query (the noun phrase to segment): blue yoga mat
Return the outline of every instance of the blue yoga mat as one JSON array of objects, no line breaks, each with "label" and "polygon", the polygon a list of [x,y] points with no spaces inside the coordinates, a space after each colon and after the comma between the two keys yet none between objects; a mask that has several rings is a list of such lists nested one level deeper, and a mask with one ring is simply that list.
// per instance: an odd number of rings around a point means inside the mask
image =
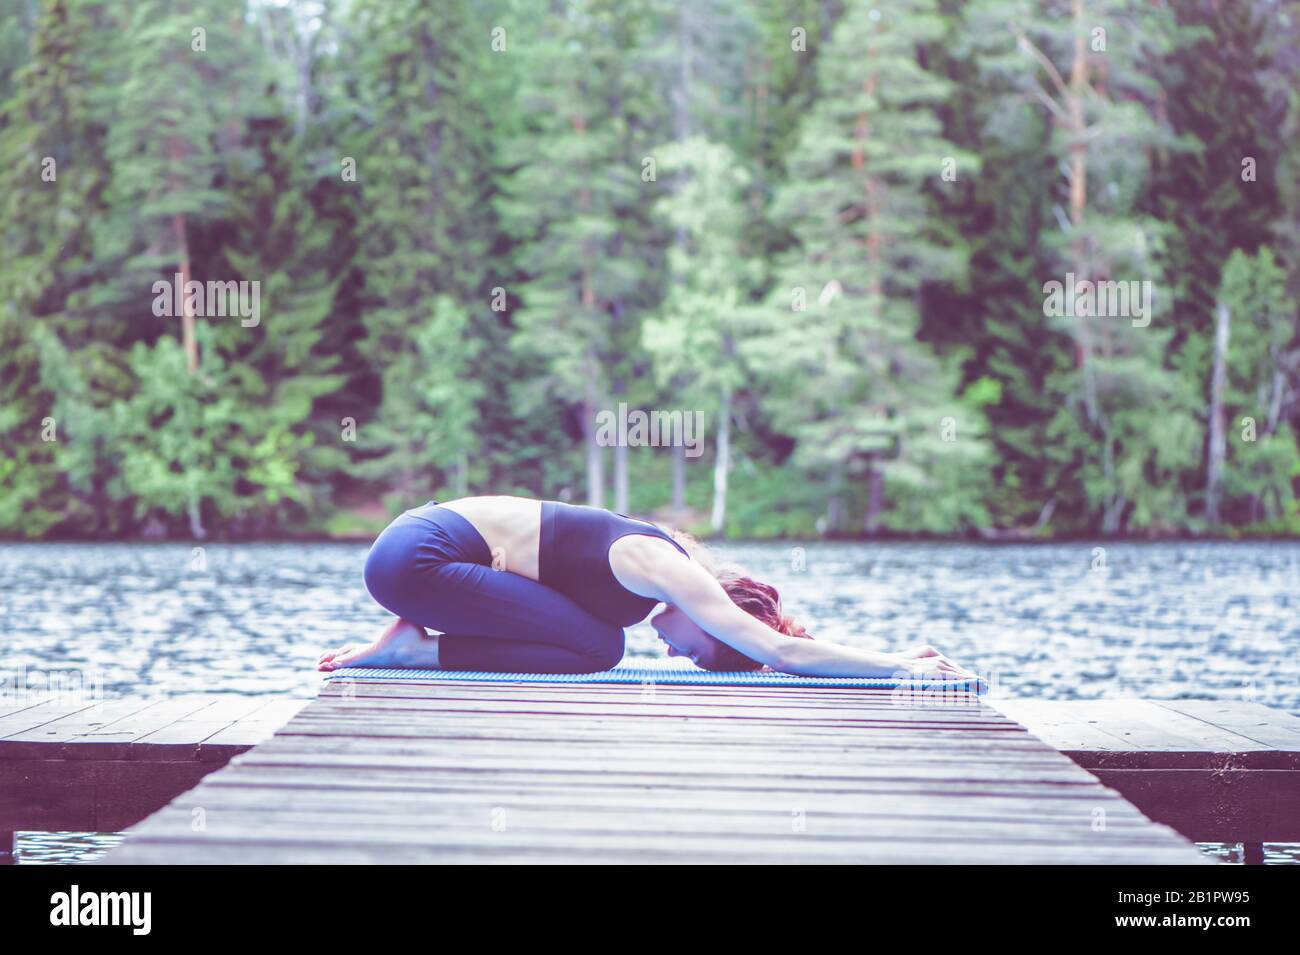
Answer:
[{"label": "blue yoga mat", "polygon": [[819,686],[984,694],[988,688],[985,680],[952,680],[798,676],[783,673],[744,671],[727,672],[703,670],[685,661],[657,660],[633,665],[621,664],[610,670],[583,674],[552,674],[388,668],[344,667],[326,674],[325,680],[341,679],[428,682],[510,682],[578,684],[635,684],[648,683],[714,685],[753,685],[811,687]]}]

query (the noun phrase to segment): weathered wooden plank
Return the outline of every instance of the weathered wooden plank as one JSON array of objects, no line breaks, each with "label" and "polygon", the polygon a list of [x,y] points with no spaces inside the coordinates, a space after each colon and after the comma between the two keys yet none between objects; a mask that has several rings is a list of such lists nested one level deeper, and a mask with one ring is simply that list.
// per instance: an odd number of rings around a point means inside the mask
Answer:
[{"label": "weathered wooden plank", "polygon": [[489,774],[521,768],[536,772],[565,773],[576,779],[633,772],[695,778],[724,776],[756,786],[769,784],[773,779],[798,778],[829,780],[911,779],[931,782],[946,781],[982,782],[991,785],[1010,780],[1055,785],[1094,786],[1096,778],[1068,761],[1022,769],[977,762],[955,766],[938,763],[863,761],[850,765],[807,765],[773,764],[761,759],[724,760],[720,752],[715,760],[704,759],[688,763],[667,756],[657,759],[621,760],[601,754],[552,756],[546,753],[490,756],[470,752],[434,753],[313,752],[270,748],[274,739],[240,756],[239,765],[331,766],[340,772],[363,772],[374,768],[407,769],[413,772],[468,773]]},{"label": "weathered wooden plank", "polygon": [[[1097,768],[1204,769],[1219,772],[1232,769],[1300,769],[1300,745],[1287,750],[1249,737],[1238,729],[1263,727],[1262,736],[1275,729],[1274,742],[1288,742],[1289,725],[1277,718],[1289,717],[1252,704],[1194,704],[1186,714],[1179,709],[1186,701],[1174,705],[1149,701],[1125,701],[1125,707],[1107,707],[1100,702],[998,701],[994,704],[1022,722],[1037,736],[1089,770]],[[1201,719],[1201,713],[1217,713],[1235,728],[1224,728]],[[1132,733],[1125,729],[1131,723]]]},{"label": "weathered wooden plank", "polygon": [[833,697],[817,688],[715,688],[548,684],[414,684],[402,683],[327,684],[319,698],[267,739],[136,828],[108,862],[645,861],[1153,862],[1203,862],[1203,856],[1169,829],[1156,825],[1087,773],[981,702],[910,705],[885,691],[836,691]]},{"label": "weathered wooden plank", "polygon": [[962,749],[958,746],[927,746],[893,737],[897,745],[873,745],[868,751],[843,742],[821,746],[801,745],[801,741],[775,740],[760,746],[718,746],[717,741],[699,740],[687,734],[666,735],[610,745],[606,739],[542,738],[521,741],[512,737],[363,736],[359,734],[303,735],[295,730],[278,734],[264,744],[261,751],[279,753],[377,755],[446,755],[477,754],[484,757],[526,758],[530,752],[543,752],[542,758],[568,757],[582,759],[595,754],[612,762],[632,764],[641,759],[713,760],[721,754],[730,761],[743,762],[763,761],[779,765],[788,762],[836,766],[860,758],[876,764],[938,764],[958,766],[987,764],[991,759],[1006,767],[1027,768],[1071,765],[1042,750],[1004,747]]},{"label": "weathered wooden plank", "polygon": [[1019,811],[1071,807],[1081,800],[1096,800],[1098,789],[1091,784],[1047,787],[1038,782],[999,779],[996,783],[961,780],[932,781],[902,778],[856,779],[773,777],[756,786],[752,780],[720,775],[710,778],[631,772],[595,774],[576,780],[571,773],[505,769],[489,773],[435,773],[386,768],[367,768],[364,773],[340,773],[334,766],[273,763],[265,766],[240,760],[238,774],[212,774],[203,784],[212,787],[303,787],[337,791],[372,787],[394,792],[413,791],[507,792],[517,789],[532,791],[581,791],[602,794],[659,792],[683,795],[694,793],[721,793],[742,797],[748,794],[780,792],[859,796],[881,794],[903,802],[918,795],[973,799],[1022,800]]},{"label": "weathered wooden plank", "polygon": [[23,733],[52,722],[89,709],[95,705],[95,701],[91,700],[76,702],[57,699],[48,699],[31,706],[25,707],[8,716],[0,718],[0,743],[9,735]]},{"label": "weathered wooden plank", "polygon": [[211,695],[209,704],[191,718],[205,722],[221,722],[232,723],[244,719],[255,718],[259,712],[281,698],[269,695],[252,696],[228,695]]},{"label": "weathered wooden plank", "polygon": [[[430,807],[422,818],[427,831],[470,839],[479,834],[498,841],[524,843],[535,837],[557,836],[579,843],[607,837],[700,839],[704,838],[782,839],[793,836],[800,844],[809,838],[837,843],[824,849],[837,854],[854,851],[853,847],[883,839],[994,844],[998,845],[1051,844],[1066,849],[1078,842],[1115,846],[1169,846],[1163,834],[1152,826],[1097,826],[1091,818],[1049,821],[985,818],[977,820],[821,813],[814,807],[777,805],[767,811],[736,812],[713,810],[644,813],[582,810],[523,803],[513,805],[485,803]],[[149,832],[155,837],[185,837],[195,832],[196,819],[206,832],[223,839],[272,833],[313,839],[398,838],[412,828],[411,816],[318,807],[248,807],[214,806],[192,796],[154,815]],[[929,847],[917,849],[923,857]]]},{"label": "weathered wooden plank", "polygon": [[7,743],[28,742],[63,742],[75,736],[93,731],[124,717],[134,715],[150,707],[161,705],[165,701],[161,698],[118,699],[98,702],[84,708],[78,708],[26,730],[6,734],[3,738]]},{"label": "weathered wooden plank", "polygon": [[[1064,846],[1057,843],[1026,843],[1007,846],[996,841],[958,839],[944,842],[885,836],[860,842],[804,835],[781,838],[774,835],[669,839],[661,833],[633,834],[602,834],[581,840],[568,833],[530,833],[506,839],[489,832],[436,832],[409,827],[388,833],[368,832],[358,835],[336,830],[286,834],[275,830],[226,834],[210,831],[185,837],[143,835],[108,854],[100,861],[112,864],[246,863],[253,861],[288,864],[363,862],[367,863],[516,861],[634,863],[658,862],[787,863],[796,860],[807,863],[978,864],[1005,862],[1040,864],[1197,864],[1209,861],[1189,846],[1108,844],[1100,840]],[[221,847],[239,846],[240,852],[218,853]]]},{"label": "weathered wooden plank", "polygon": [[[733,865],[788,864],[793,860],[810,863],[916,864],[918,860],[911,844],[882,842],[855,857],[824,859],[808,858],[799,846],[793,850],[754,843],[723,846],[655,844],[630,851],[608,846],[573,846],[557,849],[549,846],[481,845],[462,846],[445,843],[436,846],[380,845],[364,842],[338,842],[325,846],[302,840],[270,843],[265,840],[194,841],[140,838],[117,849],[102,864],[181,865],[240,865],[255,857],[260,864],[282,865],[577,864],[729,864]],[[928,861],[939,864],[1062,864],[1116,865],[1187,862],[1181,854],[1175,859],[1167,849],[1157,853],[1137,849],[1115,849],[1065,859],[1057,846],[1023,846],[1010,854],[982,845],[965,848],[958,846],[944,857]]]},{"label": "weathered wooden plank", "polygon": [[0,722],[36,706],[46,704],[51,700],[48,696],[39,696],[30,694],[25,691],[18,691],[13,697],[0,700]]},{"label": "weathered wooden plank", "polygon": [[[699,706],[689,703],[673,701],[622,704],[615,708],[604,703],[585,704],[580,702],[558,703],[515,701],[497,701],[485,704],[462,700],[439,701],[444,712],[483,713],[527,713],[539,716],[588,714],[591,718],[629,715],[662,718],[670,717],[721,718],[741,720],[762,719],[791,724],[807,719],[809,714],[796,708],[784,709],[779,707]],[[945,713],[925,709],[911,710],[900,707],[885,713],[845,707],[834,718],[844,724],[868,725],[884,722],[904,724],[920,727],[968,727],[1001,728],[1016,732],[1020,727],[1005,718],[961,718]],[[827,712],[820,712],[818,716],[826,718]]]},{"label": "weathered wooden plank", "polygon": [[[577,719],[531,720],[482,718],[458,723],[427,717],[399,721],[369,721],[358,718],[321,718],[317,715],[307,715],[283,726],[283,736],[350,736],[373,738],[509,739],[518,742],[556,740],[634,744],[642,741],[677,740],[687,738],[698,743],[725,740],[735,745],[796,744],[810,748],[843,747],[845,727],[833,724],[816,727],[752,724],[722,729],[688,721],[667,726],[662,720],[629,718],[619,721],[584,721]],[[1042,743],[1030,734],[946,729],[929,729],[922,738],[908,728],[891,725],[868,729],[875,745],[971,752],[1042,752]]]},{"label": "weathered wooden plank", "polygon": [[[1184,751],[1213,751],[1213,747],[1203,745],[1204,725],[1179,727],[1172,725],[1173,721],[1163,717],[1174,715],[1141,700],[1096,700],[1092,701],[1070,701],[1069,708],[1072,715],[1082,721],[1094,724],[1106,732],[1123,740],[1131,751],[1179,750]],[[1236,741],[1242,743],[1248,742],[1237,736]]]},{"label": "weathered wooden plank", "polygon": [[164,699],[137,712],[95,727],[84,732],[74,733],[64,740],[62,750],[64,757],[74,759],[121,759],[130,758],[137,742],[152,733],[172,725],[180,718],[202,710],[210,700],[200,696],[185,696]]},{"label": "weathered wooden plank", "polygon": [[1134,745],[1132,741],[1110,733],[1095,720],[1087,721],[1075,710],[1054,701],[996,699],[990,701],[990,705],[1025,727],[1035,736],[1059,751],[1074,750],[1132,752]]},{"label": "weathered wooden plank", "polygon": [[1183,715],[1201,720],[1254,741],[1262,747],[1296,752],[1300,750],[1300,717],[1249,702],[1180,700],[1176,701],[1160,701],[1158,705]]},{"label": "weathered wooden plank", "polygon": [[[1029,817],[1037,821],[1092,819],[1093,803],[1048,796],[1038,786],[1017,796],[899,790],[750,790],[702,785],[680,789],[634,786],[592,788],[561,784],[524,783],[501,785],[424,781],[415,785],[373,785],[369,779],[355,779],[345,786],[329,775],[288,782],[284,773],[268,776],[266,783],[259,783],[252,768],[240,774],[240,784],[232,785],[214,779],[177,798],[174,805],[184,806],[216,804],[224,807],[336,807],[341,811],[369,812],[382,815],[421,812],[434,805],[509,804],[516,802],[541,806],[558,806],[596,811],[663,812],[709,810],[728,812],[769,811],[773,805],[807,805],[812,793],[818,811],[834,814],[972,821],[987,818],[1022,821]],[[1107,805],[1108,824],[1148,827],[1148,819],[1121,799]]]}]

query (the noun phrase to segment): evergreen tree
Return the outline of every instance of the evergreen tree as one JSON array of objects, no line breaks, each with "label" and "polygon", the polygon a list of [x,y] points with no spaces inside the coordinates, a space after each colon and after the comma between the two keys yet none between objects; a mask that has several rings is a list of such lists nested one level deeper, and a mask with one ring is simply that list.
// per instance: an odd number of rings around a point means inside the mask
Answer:
[{"label": "evergreen tree", "polygon": [[733,397],[747,377],[737,351],[748,295],[759,276],[741,245],[746,214],[742,195],[750,180],[732,150],[699,136],[656,149],[661,172],[680,181],[656,204],[671,230],[680,238],[668,250],[669,288],[659,315],[644,325],[644,345],[654,357],[654,369],[662,384],[675,381],[677,399],[690,413],[698,409],[717,429],[711,526],[715,533],[724,530]]},{"label": "evergreen tree", "polygon": [[[257,282],[260,316],[255,326],[248,319],[213,319],[215,347],[221,352],[245,430],[255,434],[283,433],[286,437],[278,447],[295,453],[272,466],[262,465],[268,473],[297,473],[299,486],[290,493],[273,482],[261,486],[252,475],[246,476],[247,497],[263,494],[257,519],[290,524],[290,514],[275,514],[277,508],[292,503],[311,505],[318,514],[329,501],[328,479],[349,467],[350,457],[339,442],[339,418],[321,413],[323,401],[347,383],[339,351],[347,351],[337,325],[341,284],[354,263],[343,251],[353,245],[347,222],[317,214],[312,200],[322,192],[322,182],[298,158],[306,147],[303,139],[295,138],[289,118],[274,108],[263,116],[250,116],[246,137],[251,162],[236,165],[230,171],[228,221],[217,230],[226,238],[212,269],[232,281]],[[327,180],[324,189],[337,188]]]},{"label": "evergreen tree", "polygon": [[557,401],[574,410],[586,450],[587,503],[603,505],[605,489],[604,454],[597,437],[596,413],[611,406],[620,381],[631,377],[641,320],[659,297],[655,271],[663,246],[650,225],[651,148],[658,142],[664,113],[644,57],[647,5],[593,0],[569,7],[545,21],[545,30],[529,42],[525,72],[530,81],[519,94],[529,122],[522,136],[510,144],[504,161],[511,170],[500,205],[503,222],[519,241],[517,260],[522,278],[512,346],[535,359],[530,380],[517,389],[520,416],[529,416]]},{"label": "evergreen tree", "polygon": [[[353,29],[361,50],[357,60],[361,90],[370,120],[357,154],[357,177],[364,189],[361,257],[367,292],[365,356],[382,378],[383,397],[373,427],[361,423],[358,442],[369,455],[360,472],[392,477],[401,500],[412,500],[437,488],[440,474],[467,488],[478,449],[475,432],[453,429],[463,443],[450,455],[444,442],[426,440],[431,423],[411,421],[408,413],[434,388],[451,379],[461,392],[476,373],[472,365],[434,357],[422,348],[430,321],[476,336],[474,311],[462,322],[448,316],[487,305],[483,259],[491,237],[481,213],[490,197],[483,170],[490,166],[483,115],[488,108],[479,77],[490,68],[489,26],[465,3],[442,4],[432,10],[417,0],[375,0],[357,4]],[[439,312],[434,300],[441,296],[450,300]],[[462,359],[477,353],[472,349],[458,352]]]},{"label": "evergreen tree", "polygon": [[[31,59],[14,74],[12,92],[0,120],[0,164],[12,173],[11,187],[0,193],[0,386],[0,533],[35,537],[63,524],[93,531],[105,529],[112,512],[102,490],[113,466],[102,432],[96,430],[96,382],[123,383],[113,355],[88,334],[89,321],[79,302],[97,274],[91,229],[104,212],[104,121],[96,112],[93,93],[105,80],[96,71],[103,46],[93,4],[80,0],[50,0],[42,9],[34,29]],[[74,361],[41,339],[61,332],[88,350],[83,362]],[[52,390],[51,381],[61,382],[63,391]]]},{"label": "evergreen tree", "polygon": [[[1210,405],[1214,312],[1221,271],[1234,248],[1252,253],[1267,240],[1281,210],[1276,179],[1283,141],[1274,134],[1283,121],[1286,102],[1270,101],[1263,84],[1269,60],[1268,37],[1274,17],[1250,4],[1221,4],[1197,0],[1172,6],[1183,39],[1168,55],[1158,60],[1156,74],[1162,85],[1161,109],[1172,129],[1181,135],[1180,148],[1157,150],[1144,206],[1171,226],[1161,257],[1172,286],[1173,364]],[[1208,463],[1202,472],[1183,481],[1198,486],[1213,466]],[[1206,419],[1216,412],[1207,406]]]},{"label": "evergreen tree", "polygon": [[[1072,529],[1097,528],[1108,535],[1129,529],[1169,529],[1186,524],[1189,502],[1178,486],[1179,477],[1196,462],[1200,435],[1196,419],[1196,392],[1187,376],[1163,366],[1171,335],[1166,278],[1155,255],[1168,234],[1163,225],[1137,208],[1147,177],[1146,154],[1176,141],[1157,115],[1158,89],[1149,73],[1150,63],[1176,46],[1178,32],[1168,10],[1129,0],[1070,0],[1039,11],[1025,0],[986,0],[973,6],[969,19],[982,48],[981,64],[990,73],[1014,79],[1022,99],[1033,100],[1051,117],[1053,131],[1048,150],[1061,174],[1055,216],[1060,226],[1047,240],[1056,264],[1043,280],[1044,308],[1073,341],[1074,367],[1044,380],[1046,393],[1060,396],[1044,437],[1068,455],[1068,468],[1082,487],[1082,496],[1057,509],[1057,521]],[[1083,290],[1095,282],[1119,280],[1153,290],[1144,316],[1102,314],[1082,301],[1050,309],[1048,282]]]},{"label": "evergreen tree", "polygon": [[[136,337],[141,323],[159,321],[152,311],[159,280],[172,285],[225,277],[205,275],[197,265],[196,234],[221,216],[226,200],[217,178],[225,152],[237,150],[242,111],[252,106],[241,91],[249,51],[238,28],[239,16],[217,0],[144,0],[133,6],[126,28],[129,41],[120,45],[120,112],[110,127],[106,146],[112,179],[107,193],[108,213],[97,229],[96,257],[111,267],[111,275],[86,302],[103,325],[91,331],[94,337],[119,341]],[[164,319],[175,323],[192,374],[200,363],[195,333],[197,301],[185,294],[179,314]],[[223,95],[213,95],[212,86],[220,79]],[[143,333],[148,340],[157,332]]]},{"label": "evergreen tree", "polygon": [[1223,512],[1238,524],[1266,523],[1268,531],[1300,532],[1300,516],[1293,483],[1300,474],[1300,451],[1287,412],[1298,400],[1296,383],[1300,378],[1300,347],[1296,347],[1297,303],[1287,295],[1285,271],[1277,264],[1270,248],[1264,245],[1254,257],[1235,250],[1225,266],[1218,300],[1231,319],[1226,378],[1225,415],[1227,422],[1227,450],[1223,487],[1227,501]]},{"label": "evergreen tree", "polygon": [[[918,47],[942,34],[943,26],[932,2],[913,2],[885,11],[864,6],[846,10],[818,62],[818,97],[789,161],[790,178],[776,198],[773,213],[799,240],[776,285],[762,334],[746,344],[744,352],[769,379],[776,425],[797,439],[796,463],[825,476],[832,501],[829,526],[841,527],[845,492],[861,478],[865,531],[903,527],[916,510],[907,498],[932,498],[937,490],[956,494],[942,517],[949,529],[985,520],[977,494],[937,475],[946,469],[977,471],[986,452],[977,408],[961,406],[955,391],[957,368],[918,340],[917,293],[924,278],[952,278],[964,269],[964,250],[927,226],[927,184],[939,178],[946,157],[972,162],[942,137],[935,106],[949,91],[949,84],[918,61]],[[945,417],[964,439],[948,453],[937,454]]]}]

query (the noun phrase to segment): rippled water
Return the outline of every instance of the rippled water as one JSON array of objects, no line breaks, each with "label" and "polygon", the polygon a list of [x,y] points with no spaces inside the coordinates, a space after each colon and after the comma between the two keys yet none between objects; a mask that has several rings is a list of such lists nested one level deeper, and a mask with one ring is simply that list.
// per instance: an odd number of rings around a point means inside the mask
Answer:
[{"label": "rippled water", "polygon": [[[786,605],[818,638],[887,650],[925,642],[990,676],[995,694],[1050,699],[1125,697],[1251,700],[1300,714],[1300,543],[1080,543],[1048,545],[876,544],[810,543],[717,546],[718,554],[779,587]],[[365,544],[240,544],[236,545],[0,544],[0,630],[6,637],[8,669],[74,669],[101,681],[106,695],[208,693],[313,697],[321,681],[312,664],[322,648],[374,634],[388,615],[371,601],[360,580]],[[23,834],[19,848],[34,861],[84,861],[110,839],[85,834]],[[658,656],[661,646],[647,623],[628,630],[628,655]],[[1300,861],[1300,848],[1270,845],[1268,861]]]}]

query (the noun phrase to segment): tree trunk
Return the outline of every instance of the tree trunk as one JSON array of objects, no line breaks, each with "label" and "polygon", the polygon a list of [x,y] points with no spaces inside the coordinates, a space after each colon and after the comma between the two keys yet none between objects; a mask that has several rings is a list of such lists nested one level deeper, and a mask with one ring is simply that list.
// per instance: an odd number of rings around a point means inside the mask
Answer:
[{"label": "tree trunk", "polygon": [[844,465],[842,460],[835,460],[830,464],[829,487],[829,493],[826,510],[826,527],[824,533],[834,533],[841,526],[843,507],[843,477]]},{"label": "tree trunk", "polygon": [[587,496],[589,505],[595,507],[603,507],[604,495],[604,472],[603,449],[597,440],[597,427],[596,422],[597,404],[590,392],[583,404],[583,414],[587,451]]},{"label": "tree trunk", "polygon": [[[679,6],[677,47],[678,61],[677,82],[674,91],[674,134],[676,141],[683,142],[691,136],[690,97],[691,80],[690,57],[690,34],[688,24],[688,4],[684,3]],[[685,512],[686,465],[685,447],[674,443],[672,451],[672,511],[677,515]],[[687,244],[687,236],[684,226],[677,226],[673,240],[677,249],[685,251]]]},{"label": "tree trunk", "polygon": [[714,534],[720,534],[725,526],[728,477],[730,466],[730,418],[731,396],[730,390],[724,388],[720,404],[713,487],[713,501],[711,519],[711,526]]},{"label": "tree trunk", "polygon": [[1264,434],[1269,435],[1274,434],[1280,422],[1283,402],[1283,398],[1286,387],[1286,377],[1279,364],[1277,355],[1273,353],[1274,365],[1271,385],[1268,412]]},{"label": "tree trunk", "polygon": [[[1073,0],[1074,46],[1067,99],[1069,150],[1069,204],[1070,208],[1072,264],[1076,282],[1091,279],[1090,250],[1083,231],[1087,199],[1087,165],[1086,118],[1084,114],[1084,103],[1091,91],[1088,65],[1086,12],[1084,0]],[[1075,315],[1078,333],[1077,363],[1081,370],[1084,405],[1089,421],[1095,424],[1100,422],[1095,377],[1091,361],[1091,330],[1089,317]]]},{"label": "tree trunk", "polygon": [[201,540],[206,538],[206,531],[202,524],[201,517],[201,502],[198,494],[192,494],[187,504],[187,514],[192,536],[196,539]]},{"label": "tree trunk", "polygon": [[466,452],[462,450],[458,455],[456,464],[455,489],[458,496],[463,497],[468,496],[468,456]]},{"label": "tree trunk", "polygon": [[884,485],[883,474],[873,454],[868,473],[868,505],[863,527],[865,532],[868,536],[875,536],[879,529],[884,502]]},{"label": "tree trunk", "polygon": [[1230,312],[1225,304],[1219,303],[1216,312],[1215,340],[1209,406],[1207,416],[1209,433],[1207,446],[1206,473],[1206,518],[1211,527],[1221,524],[1220,502],[1222,477],[1226,454],[1226,422],[1224,404],[1224,395],[1226,387],[1226,364],[1230,335]]},{"label": "tree trunk", "polygon": [[674,444],[672,450],[672,508],[674,512],[680,513],[684,511],[686,506],[685,497],[685,488],[686,480],[685,469],[686,463],[684,446],[680,444]]},{"label": "tree trunk", "polygon": [[[600,404],[597,394],[597,358],[589,349],[586,355],[586,389],[582,406],[583,426],[586,441],[587,491],[588,505],[603,508],[604,494],[604,469],[602,448],[596,440],[596,415]],[[580,284],[580,303],[585,319],[589,321],[596,307],[594,281],[594,263],[596,252],[591,241],[583,242]],[[593,199],[591,188],[585,187],[579,190],[579,208],[588,213],[592,209]],[[586,135],[586,119],[579,115],[571,118],[574,133],[580,138]]]},{"label": "tree trunk", "polygon": [[629,501],[628,474],[628,450],[624,443],[618,441],[614,448],[614,510],[619,513],[627,513]]},{"label": "tree trunk", "polygon": [[189,373],[193,374],[198,371],[199,362],[196,337],[195,316],[192,310],[190,297],[186,293],[186,287],[191,279],[190,264],[188,248],[186,222],[183,214],[177,213],[172,216],[173,230],[177,245],[177,268],[181,284],[180,293],[182,305],[182,341]]}]

